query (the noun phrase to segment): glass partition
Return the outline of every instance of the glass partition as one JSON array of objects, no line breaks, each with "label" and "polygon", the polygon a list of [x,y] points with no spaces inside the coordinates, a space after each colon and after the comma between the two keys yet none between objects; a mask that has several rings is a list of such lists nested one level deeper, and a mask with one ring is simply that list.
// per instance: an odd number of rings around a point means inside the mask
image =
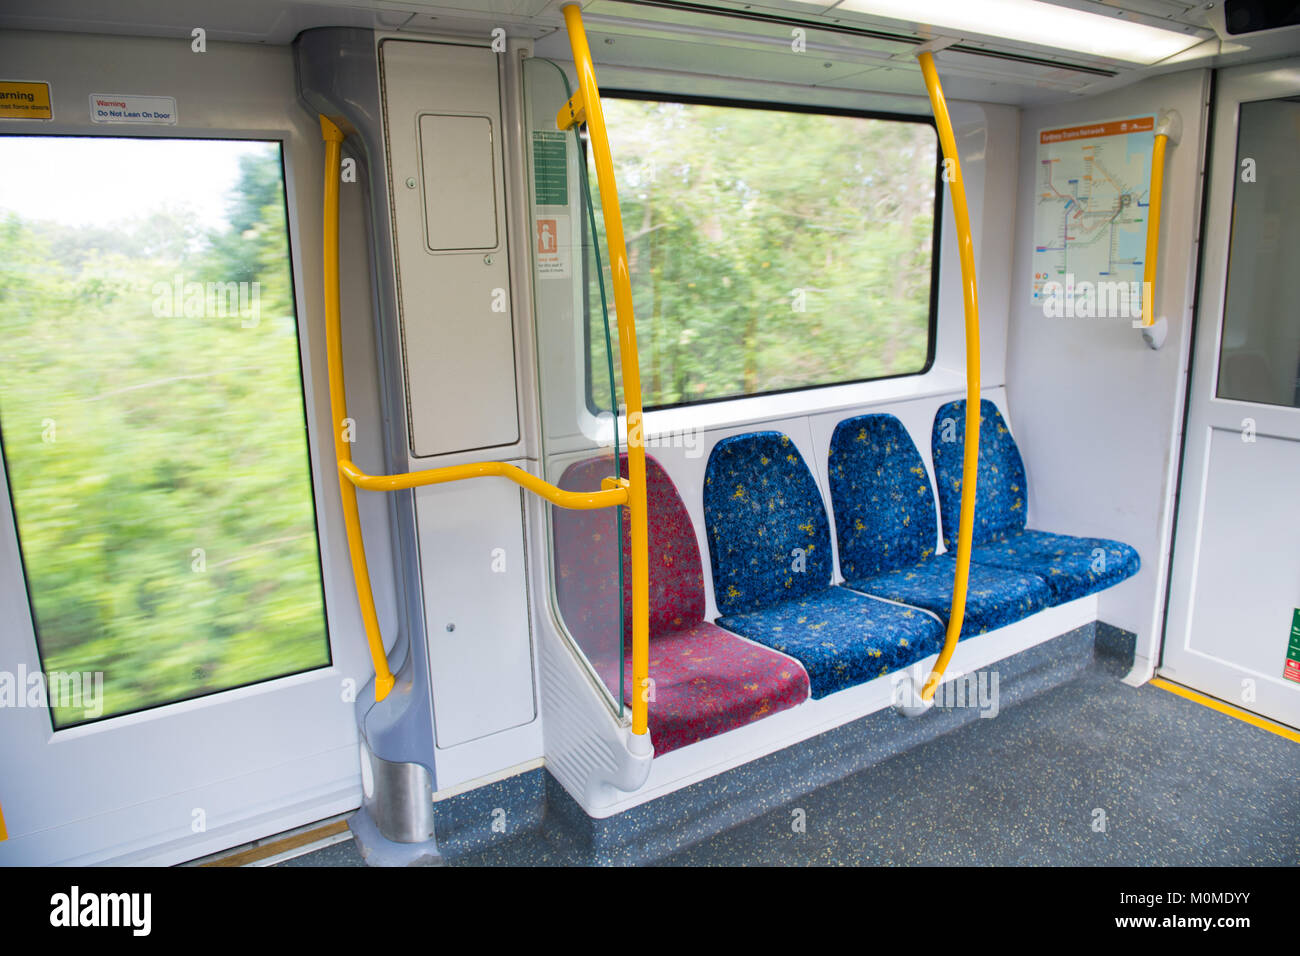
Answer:
[{"label": "glass partition", "polygon": [[[530,249],[541,405],[543,477],[564,490],[593,491],[620,473],[619,388],[612,362],[619,340],[610,318],[612,299],[594,217],[594,209],[580,132],[556,129],[556,115],[572,94],[568,79],[556,63],[536,58],[524,62],[525,113],[529,158]],[[630,596],[626,592],[624,509],[568,510],[550,506],[551,599],[558,621],[606,693],[615,714],[623,715],[627,674],[625,629],[630,621]],[[601,384],[588,392],[588,380]]]}]

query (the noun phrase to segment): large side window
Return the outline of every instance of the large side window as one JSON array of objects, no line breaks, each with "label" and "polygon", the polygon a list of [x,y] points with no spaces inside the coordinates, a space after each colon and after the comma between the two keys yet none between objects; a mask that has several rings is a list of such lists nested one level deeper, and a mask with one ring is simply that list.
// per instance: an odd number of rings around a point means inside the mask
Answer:
[{"label": "large side window", "polygon": [[[936,133],[929,121],[910,117],[799,111],[767,104],[654,98],[618,93],[602,98],[616,164],[635,300],[644,405],[653,408],[920,373],[931,364],[937,289],[937,240],[941,190]],[[590,367],[601,369],[606,360],[602,335],[588,334]],[[594,407],[608,407],[601,375],[591,375],[590,397]]]},{"label": "large side window", "polygon": [[[174,702],[330,664],[309,457],[280,143],[258,141],[50,136],[0,137],[0,433],[38,648],[56,728]],[[78,679],[102,681],[98,696]]]}]

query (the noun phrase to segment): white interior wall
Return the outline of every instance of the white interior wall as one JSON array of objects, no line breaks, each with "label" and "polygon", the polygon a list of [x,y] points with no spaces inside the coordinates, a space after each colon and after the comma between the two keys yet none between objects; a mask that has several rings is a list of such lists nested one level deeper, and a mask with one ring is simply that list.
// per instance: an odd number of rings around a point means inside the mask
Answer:
[{"label": "white interior wall", "polygon": [[[1179,453],[1198,246],[1208,72],[1196,70],[1156,77],[1119,91],[1090,99],[1026,111],[1021,118],[1016,240],[1010,290],[1007,384],[1012,420],[1028,472],[1030,526],[1058,532],[1118,538],[1137,548],[1143,565],[1139,575],[1101,594],[1100,619],[1139,634],[1138,656],[1151,658],[1158,648],[1166,578],[1168,542]],[[1182,142],[1168,150],[1155,311],[1169,319],[1169,338],[1159,352],[1149,349],[1129,319],[1048,319],[1031,302],[1034,198],[1038,132],[1042,129],[1153,113],[1176,108],[1183,120]]]}]

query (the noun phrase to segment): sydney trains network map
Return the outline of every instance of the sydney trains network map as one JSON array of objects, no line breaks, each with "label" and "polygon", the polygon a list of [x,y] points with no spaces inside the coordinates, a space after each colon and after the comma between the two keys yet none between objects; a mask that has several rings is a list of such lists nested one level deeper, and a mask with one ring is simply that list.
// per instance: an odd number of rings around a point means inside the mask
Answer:
[{"label": "sydney trains network map", "polygon": [[1033,301],[1042,302],[1046,283],[1060,283],[1067,291],[1082,282],[1140,283],[1142,279],[1152,146],[1154,139],[1154,117],[1148,116],[1065,128],[1042,130],[1039,135],[1033,265]]}]

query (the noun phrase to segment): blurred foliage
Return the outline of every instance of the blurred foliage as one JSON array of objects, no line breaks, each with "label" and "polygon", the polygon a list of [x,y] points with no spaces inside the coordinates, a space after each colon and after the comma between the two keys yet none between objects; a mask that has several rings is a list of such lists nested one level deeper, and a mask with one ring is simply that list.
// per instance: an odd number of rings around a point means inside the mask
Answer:
[{"label": "blurred foliage", "polygon": [[[925,365],[928,334],[937,142],[933,127],[920,123],[677,103],[604,99],[626,236],[635,308],[644,405],[648,407],[916,372]],[[610,407],[598,292],[591,293],[592,398],[600,408]]]},{"label": "blurred foliage", "polygon": [[[204,230],[186,209],[160,208],[135,221],[76,228],[0,214],[0,424],[44,670],[104,672],[105,717],[329,664],[306,435],[279,148],[269,143],[242,157],[226,230]],[[260,283],[256,322],[251,287],[221,315],[214,299],[199,310],[185,283]],[[82,710],[63,707],[54,711],[58,727],[83,719]],[[147,192],[147,170],[137,182],[116,186]]]}]

